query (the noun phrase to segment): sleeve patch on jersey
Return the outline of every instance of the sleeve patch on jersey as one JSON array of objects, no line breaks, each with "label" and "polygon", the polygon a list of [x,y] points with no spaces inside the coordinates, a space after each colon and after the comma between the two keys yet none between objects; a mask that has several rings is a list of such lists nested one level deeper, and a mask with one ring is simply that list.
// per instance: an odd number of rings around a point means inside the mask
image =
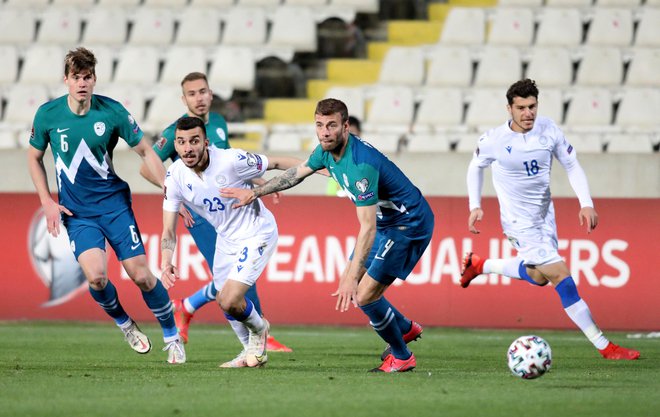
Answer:
[{"label": "sleeve patch on jersey", "polygon": [[365,178],[355,182],[356,189],[357,188],[361,193],[365,193],[365,192],[369,187],[369,181]]},{"label": "sleeve patch on jersey", "polygon": [[261,157],[258,155],[250,153],[246,153],[247,159],[247,165],[253,167],[251,166],[256,166],[258,170],[262,170],[263,163]]},{"label": "sleeve patch on jersey", "polygon": [[480,150],[478,146],[475,151],[476,155],[479,156]]},{"label": "sleeve patch on jersey", "polygon": [[137,134],[140,130],[140,129],[135,120],[130,113],[129,115],[128,113],[128,120],[132,128],[132,132],[135,134]]},{"label": "sleeve patch on jersey", "polygon": [[30,140],[34,139],[34,127],[32,127],[31,130],[30,136]]},{"label": "sleeve patch on jersey", "polygon": [[162,150],[167,142],[167,139],[164,137],[160,137],[160,139],[156,142],[156,146],[157,146],[159,150]]},{"label": "sleeve patch on jersey", "polygon": [[[164,199],[167,200],[167,186],[165,186],[163,187],[164,193]],[[169,172],[168,171],[167,176],[169,176]]]},{"label": "sleeve patch on jersey", "polygon": [[372,190],[371,192],[358,195],[357,198],[360,201],[365,201],[371,199],[375,194]]},{"label": "sleeve patch on jersey", "polygon": [[570,154],[572,153],[573,149],[572,145],[569,144],[568,148],[567,149],[567,153]]}]

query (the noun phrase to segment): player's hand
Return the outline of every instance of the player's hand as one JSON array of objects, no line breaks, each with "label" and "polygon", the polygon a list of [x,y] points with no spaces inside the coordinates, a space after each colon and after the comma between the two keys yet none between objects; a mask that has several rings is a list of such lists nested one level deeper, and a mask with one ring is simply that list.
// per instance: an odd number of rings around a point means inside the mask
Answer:
[{"label": "player's hand", "polygon": [[582,207],[579,213],[579,222],[582,227],[586,222],[587,228],[587,232],[590,233],[595,229],[598,224],[598,216],[594,208],[590,207]]},{"label": "player's hand", "polygon": [[162,270],[161,281],[164,287],[168,289],[174,286],[176,280],[179,279],[179,273],[177,268],[174,265],[168,264],[162,266]]},{"label": "player's hand", "polygon": [[476,223],[477,221],[481,221],[483,217],[483,210],[480,208],[474,208],[470,213],[468,221],[468,227],[470,232],[474,234],[479,234],[480,232],[481,231],[476,228]]},{"label": "player's hand", "polygon": [[280,192],[276,192],[272,194],[272,199],[274,204],[279,204],[280,201],[283,195],[284,194]]},{"label": "player's hand", "polygon": [[238,202],[232,205],[232,208],[238,208],[246,205],[254,201],[256,197],[252,189],[240,188],[221,188],[220,193],[221,197],[228,198],[233,198],[238,200]]},{"label": "player's hand", "polygon": [[178,214],[183,218],[184,224],[187,228],[189,228],[193,226],[195,222],[194,221],[190,212],[189,211],[185,206],[181,205]]},{"label": "player's hand", "polygon": [[357,308],[357,291],[358,281],[351,279],[347,277],[342,277],[339,287],[336,292],[331,295],[337,298],[335,309],[341,312],[347,311],[352,303]]},{"label": "player's hand", "polygon": [[54,237],[58,237],[60,230],[60,225],[61,217],[60,213],[65,213],[66,215],[73,216],[72,212],[65,207],[59,204],[52,200],[50,202],[45,204],[43,207],[47,223],[47,229],[50,234]]}]

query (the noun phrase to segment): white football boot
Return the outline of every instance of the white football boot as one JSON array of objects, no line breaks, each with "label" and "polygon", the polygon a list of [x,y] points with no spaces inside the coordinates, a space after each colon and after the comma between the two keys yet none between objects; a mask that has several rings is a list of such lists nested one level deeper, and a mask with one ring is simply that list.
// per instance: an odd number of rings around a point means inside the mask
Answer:
[{"label": "white football boot", "polygon": [[135,322],[131,321],[131,325],[125,329],[122,329],[125,339],[133,350],[140,354],[145,354],[150,351],[152,346],[150,341],[146,334],[141,331]]},{"label": "white football boot", "polygon": [[256,333],[250,330],[246,358],[247,367],[260,367],[266,364],[268,360],[267,351],[267,339],[270,325],[266,319],[263,319],[264,327],[262,331],[258,333]]},{"label": "white football boot", "polygon": [[167,362],[171,364],[182,364],[186,362],[186,355],[183,342],[177,339],[177,340],[167,343],[163,350],[168,352]]}]

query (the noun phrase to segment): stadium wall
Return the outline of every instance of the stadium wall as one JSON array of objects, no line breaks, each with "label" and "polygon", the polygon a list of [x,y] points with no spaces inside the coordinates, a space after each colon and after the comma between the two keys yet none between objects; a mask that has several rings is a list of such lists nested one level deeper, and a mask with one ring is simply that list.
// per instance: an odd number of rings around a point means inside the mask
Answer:
[{"label": "stadium wall", "polygon": [[[563,312],[558,297],[550,286],[540,287],[494,275],[480,277],[466,290],[458,285],[461,254],[472,249],[489,256],[509,256],[512,250],[499,229],[497,200],[490,198],[484,200],[485,218],[478,236],[467,232],[467,205],[465,197],[429,197],[436,216],[436,229],[431,246],[416,269],[405,283],[399,283],[388,292],[388,297],[406,314],[425,325],[510,328],[574,328]],[[656,198],[595,199],[602,222],[593,233],[587,234],[577,221],[578,204],[575,198],[556,198],[556,208],[560,240],[560,252],[568,261],[582,297],[587,300],[598,323],[605,329],[656,330],[660,328],[660,281],[655,276],[659,268],[657,238],[660,234],[660,200]],[[366,319],[358,309],[341,314],[334,310],[335,301],[331,294],[336,290],[338,277],[354,244],[358,226],[353,205],[345,199],[336,197],[287,195],[276,206],[268,196],[265,201],[278,220],[280,235],[278,249],[258,285],[265,313],[274,324],[366,325]],[[70,252],[67,237],[52,238],[46,232],[37,197],[31,193],[2,193],[0,199],[5,214],[0,220],[3,240],[0,261],[3,266],[0,320],[45,319],[95,321],[108,319],[87,294],[84,279]],[[210,280],[210,274],[191,237],[180,225],[176,255],[182,278],[171,291],[172,297],[183,297]],[[134,204],[150,266],[158,274],[161,224],[161,197],[153,194],[135,194]],[[109,275],[118,288],[121,300],[129,314],[140,321],[154,321],[137,289],[129,280],[109,249]],[[210,306],[199,311],[196,320],[202,322],[225,323],[218,307]]]}]

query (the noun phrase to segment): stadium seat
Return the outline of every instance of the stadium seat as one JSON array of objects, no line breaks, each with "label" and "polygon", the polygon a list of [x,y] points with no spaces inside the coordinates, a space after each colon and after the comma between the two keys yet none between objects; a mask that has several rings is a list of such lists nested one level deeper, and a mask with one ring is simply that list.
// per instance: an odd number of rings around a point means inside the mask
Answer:
[{"label": "stadium seat", "polygon": [[522,7],[510,8],[499,7],[494,10],[494,13],[491,18],[490,28],[488,34],[487,43],[493,45],[504,45],[527,46],[531,44],[534,33],[534,16],[531,9]]},{"label": "stadium seat", "polygon": [[213,57],[209,74],[209,82],[214,92],[224,99],[228,99],[231,95],[234,89],[241,90],[251,90],[255,87],[256,69],[256,65],[254,53],[252,49],[247,47],[228,47],[224,46],[217,49]]},{"label": "stadium seat", "polygon": [[622,128],[626,132],[660,132],[660,120],[658,116],[660,113],[660,90],[657,88],[628,88],[624,89],[617,113],[616,120],[616,125]]},{"label": "stadium seat", "polygon": [[[205,7],[187,7],[180,15],[178,28],[175,41],[175,45],[186,45],[211,47],[217,45],[220,39],[220,33],[221,23],[219,14],[215,8]],[[200,31],[200,26],[206,29]]]},{"label": "stadium seat", "polygon": [[129,44],[137,46],[145,45],[154,46],[165,46],[172,43],[174,35],[174,18],[173,13],[170,9],[164,8],[140,7],[133,16],[133,26],[130,33]]},{"label": "stadium seat", "polygon": [[490,46],[483,49],[482,53],[476,73],[474,84],[477,87],[502,87],[510,85],[513,80],[517,80],[522,78],[522,63],[519,51],[516,47],[496,46]]},{"label": "stadium seat", "polygon": [[392,133],[384,131],[365,131],[362,137],[366,142],[370,144],[384,154],[394,154],[404,149],[406,137],[403,133]]},{"label": "stadium seat", "polygon": [[283,48],[292,48],[296,52],[314,52],[317,48],[317,28],[312,11],[309,7],[280,6],[275,11],[272,20],[272,24],[268,44],[269,47]]},{"label": "stadium seat", "polygon": [[563,94],[561,90],[556,88],[546,88],[544,87],[540,89],[538,100],[539,101],[538,114],[550,118],[558,124],[562,124],[563,120],[564,106]]},{"label": "stadium seat", "polygon": [[109,46],[101,46],[85,45],[85,47],[91,51],[95,56],[97,60],[95,71],[97,79],[97,85],[101,85],[112,82],[113,78],[115,55],[114,51]]},{"label": "stadium seat", "polygon": [[407,136],[408,140],[407,149],[408,152],[418,152],[422,153],[435,152],[447,152],[451,151],[451,142],[446,134],[412,134]]},{"label": "stadium seat", "polygon": [[414,107],[414,99],[412,91],[409,87],[399,86],[388,87],[382,86],[375,89],[370,107],[364,124],[363,129],[371,132],[400,134],[408,132],[413,121]]},{"label": "stadium seat", "polygon": [[602,153],[604,149],[603,136],[601,133],[585,133],[571,132],[567,138],[568,142],[572,145],[578,154],[591,153]]},{"label": "stadium seat", "polygon": [[660,87],[660,48],[634,48],[633,55],[627,73],[625,82],[627,86],[646,87]]},{"label": "stadium seat", "polygon": [[487,89],[479,89],[475,88],[470,93],[470,97],[468,97],[469,105],[467,110],[465,123],[468,128],[481,132],[501,125],[509,119],[509,115],[506,106],[507,104],[504,90],[500,88],[496,89],[489,88]]},{"label": "stadium seat", "polygon": [[595,7],[621,7],[634,8],[640,6],[642,0],[595,0]]},{"label": "stadium seat", "polygon": [[34,44],[26,50],[23,65],[20,72],[19,81],[22,83],[31,83],[42,84],[50,87],[56,84],[61,84],[63,77],[65,52],[61,47],[53,45],[46,45]]},{"label": "stadium seat", "polygon": [[26,8],[11,8],[7,5],[3,5],[0,14],[0,26],[2,29],[0,32],[0,43],[17,46],[26,46],[30,44],[34,41],[35,37],[37,20],[36,15],[33,11]]},{"label": "stadium seat", "polygon": [[74,6],[78,7],[82,9],[88,9],[94,6],[97,0],[52,0],[52,6]]},{"label": "stadium seat", "polygon": [[628,46],[632,44],[633,36],[633,19],[631,9],[615,8],[609,8],[595,7],[594,13],[587,35],[586,43],[589,45],[604,46]]},{"label": "stadium seat", "polygon": [[6,7],[14,8],[21,7],[28,7],[32,8],[41,7],[47,6],[50,2],[50,0],[5,0]]},{"label": "stadium seat", "polygon": [[83,44],[102,45],[108,45],[117,46],[122,45],[126,42],[128,31],[128,16],[126,11],[118,7],[109,8],[98,5],[90,10],[83,34]]},{"label": "stadium seat", "polygon": [[191,0],[190,4],[193,8],[202,7],[226,7],[233,6],[236,0]]},{"label": "stadium seat", "polygon": [[264,44],[266,40],[267,30],[267,24],[265,11],[261,8],[251,7],[232,7],[227,14],[222,39],[223,45],[237,46],[260,46]]},{"label": "stadium seat", "polygon": [[202,47],[184,46],[173,46],[167,50],[161,76],[159,82],[168,85],[179,85],[184,76],[191,72],[200,72],[206,74],[208,69],[208,65],[205,51]]},{"label": "stadium seat", "polygon": [[473,65],[470,53],[466,48],[440,45],[436,45],[430,53],[430,56],[426,81],[426,86],[431,87],[467,87],[472,84],[473,72]]},{"label": "stadium seat", "polygon": [[566,116],[565,124],[567,128],[599,131],[607,131],[612,122],[613,110],[613,105],[611,92],[605,88],[577,88],[570,91],[570,99]]},{"label": "stadium seat", "polygon": [[[638,154],[652,153],[655,144],[653,142],[654,136],[650,134],[610,134],[605,136],[605,141],[607,144],[606,149],[608,153],[640,153]],[[656,140],[660,139],[660,137],[655,136]]]},{"label": "stadium seat", "polygon": [[280,5],[281,0],[236,0],[236,4],[239,6],[253,6],[270,7],[275,8]]},{"label": "stadium seat", "polygon": [[642,11],[636,32],[635,39],[635,47],[660,47],[660,3],[657,7],[646,7],[642,9]]},{"label": "stadium seat", "polygon": [[353,9],[358,12],[367,13],[377,13],[379,10],[379,0],[329,0],[330,6],[337,8],[349,8]]},{"label": "stadium seat", "polygon": [[[144,121],[145,117],[146,103],[146,98],[142,90],[128,84],[123,84],[112,83],[108,84],[103,84],[96,88],[94,93],[109,97],[119,102],[129,111],[136,121],[140,124]],[[177,102],[171,104],[176,107]]]},{"label": "stadium seat", "polygon": [[543,6],[543,0],[499,0],[497,4],[498,7],[523,7],[538,8]]},{"label": "stadium seat", "polygon": [[537,46],[531,50],[531,55],[529,63],[526,70],[526,77],[533,79],[542,89],[546,87],[567,87],[572,83],[573,77],[573,63],[568,48],[562,47],[549,47]]},{"label": "stadium seat", "polygon": [[0,45],[0,60],[3,64],[0,68],[0,90],[2,90],[16,82],[18,75],[19,57],[17,47],[10,45]]},{"label": "stadium seat", "polygon": [[492,126],[482,126],[482,128],[478,130],[473,133],[457,135],[452,135],[449,140],[454,144],[454,150],[458,153],[466,153],[473,154],[477,146],[479,136],[484,133],[488,129],[496,127],[503,123],[506,120],[501,120],[500,122]]},{"label": "stadium seat", "polygon": [[179,86],[168,86],[160,88],[149,105],[147,111],[145,120],[142,127],[147,132],[154,134],[158,134],[170,124],[181,116],[184,112],[185,108],[182,104],[181,99],[181,90]]},{"label": "stadium seat", "polygon": [[593,0],[546,0],[545,7],[560,7],[581,8],[587,8],[591,6]]},{"label": "stadium seat", "polygon": [[76,45],[80,41],[82,20],[78,9],[67,7],[68,8],[50,7],[43,12],[37,40],[39,44],[50,44],[70,46]]},{"label": "stadium seat", "polygon": [[283,132],[271,132],[268,136],[266,143],[267,150],[273,152],[298,152],[303,150],[303,139],[299,133]]},{"label": "stadium seat", "polygon": [[325,98],[335,98],[344,102],[348,108],[349,114],[361,120],[363,120],[365,116],[365,95],[363,87],[340,87],[338,86],[329,88],[325,94]]},{"label": "stadium seat", "polygon": [[136,7],[143,1],[141,0],[98,0],[98,5],[104,7],[110,6],[115,7]]},{"label": "stadium seat", "polygon": [[4,150],[15,149],[18,147],[16,131],[11,129],[3,128],[2,123],[0,123],[0,150]]},{"label": "stadium seat", "polygon": [[570,47],[579,45],[582,41],[583,33],[583,28],[582,19],[579,10],[572,8],[565,8],[567,9],[545,7],[540,14],[539,23],[535,44],[538,46],[566,46]]},{"label": "stadium seat", "polygon": [[158,77],[159,65],[159,56],[158,52],[155,48],[146,46],[125,46],[119,53],[117,66],[114,78],[114,82],[121,83],[130,83],[144,88],[148,88],[155,84]]},{"label": "stadium seat", "polygon": [[292,5],[298,6],[302,6],[321,7],[326,6],[328,2],[328,0],[284,0],[284,4],[287,5],[294,6]]},{"label": "stadium seat", "polygon": [[33,84],[15,84],[5,96],[7,102],[5,107],[4,116],[2,124],[3,127],[26,132],[30,127],[37,109],[48,100],[48,91],[43,85]]},{"label": "stadium seat", "polygon": [[620,85],[623,80],[623,58],[620,49],[615,47],[586,47],[578,68],[576,76],[576,84],[583,86],[605,86],[612,87]]},{"label": "stadium seat", "polygon": [[485,13],[482,8],[470,7],[452,7],[449,12],[445,20],[441,34],[440,43],[452,45],[480,45],[484,43],[486,22]]},{"label": "stadium seat", "polygon": [[417,111],[413,131],[417,134],[458,129],[462,126],[463,122],[464,104],[462,91],[458,88],[425,88],[422,94],[421,102]]},{"label": "stadium seat", "polygon": [[166,8],[183,8],[188,5],[188,0],[144,0],[143,7]]},{"label": "stadium seat", "polygon": [[379,82],[386,85],[392,84],[396,85],[421,86],[423,82],[425,67],[424,55],[421,48],[417,47],[395,47],[390,48],[387,52],[384,58],[380,69]]}]

